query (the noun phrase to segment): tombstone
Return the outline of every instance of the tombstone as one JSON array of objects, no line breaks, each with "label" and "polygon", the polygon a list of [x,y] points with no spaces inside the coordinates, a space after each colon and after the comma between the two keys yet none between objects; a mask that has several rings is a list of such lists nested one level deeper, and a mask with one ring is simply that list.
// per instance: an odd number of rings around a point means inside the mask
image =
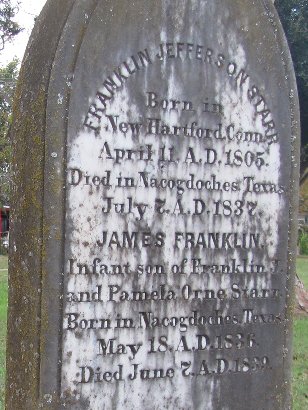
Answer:
[{"label": "tombstone", "polygon": [[14,178],[8,333],[7,380],[7,409],[234,409],[289,409],[291,405],[290,389],[293,285],[295,259],[299,121],[295,79],[287,44],[272,1],[242,0],[167,1],[51,0],[46,5],[35,26],[21,71],[13,129],[14,139]]}]

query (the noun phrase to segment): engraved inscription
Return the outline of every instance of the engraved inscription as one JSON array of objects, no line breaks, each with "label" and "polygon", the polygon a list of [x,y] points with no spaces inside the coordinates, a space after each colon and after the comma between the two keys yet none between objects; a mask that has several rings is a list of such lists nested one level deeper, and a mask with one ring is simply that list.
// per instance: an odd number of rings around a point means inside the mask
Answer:
[{"label": "engraved inscription", "polygon": [[[271,372],[275,359],[264,340],[264,332],[268,329],[279,333],[284,320],[285,287],[280,279],[287,267],[279,254],[277,224],[287,190],[279,176],[280,147],[274,116],[268,104],[265,90],[257,86],[252,76],[237,58],[203,45],[185,41],[161,43],[136,52],[104,76],[101,84],[84,115],[80,134],[72,135],[68,150],[67,186],[70,230],[65,253],[65,286],[63,320],[63,367],[71,377],[63,383],[78,394],[91,385],[117,386],[126,383],[130,386],[150,380],[154,383],[169,380],[176,383],[202,378],[206,379]],[[191,84],[183,86],[177,73],[187,67],[191,70]],[[202,85],[194,74],[206,70],[216,80]],[[167,73],[170,66],[176,73],[157,80],[157,73],[163,63]],[[68,347],[77,344],[78,350]]]}]

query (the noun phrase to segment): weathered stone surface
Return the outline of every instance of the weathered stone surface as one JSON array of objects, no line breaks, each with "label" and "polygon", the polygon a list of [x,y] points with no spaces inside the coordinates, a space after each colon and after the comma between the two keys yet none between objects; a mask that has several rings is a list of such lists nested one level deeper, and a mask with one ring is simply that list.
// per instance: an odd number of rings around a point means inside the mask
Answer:
[{"label": "weathered stone surface", "polygon": [[[118,409],[251,409],[290,409],[291,319],[296,229],[295,223],[298,153],[298,112],[295,83],[288,49],[271,1],[131,1],[94,1],[49,2],[32,38],[34,51],[25,60],[14,129],[15,141],[16,184],[10,295],[9,340],[19,341],[8,348],[8,409],[25,408]],[[25,150],[36,152],[37,163],[29,154],[25,160]],[[28,231],[18,237],[24,223]]]}]

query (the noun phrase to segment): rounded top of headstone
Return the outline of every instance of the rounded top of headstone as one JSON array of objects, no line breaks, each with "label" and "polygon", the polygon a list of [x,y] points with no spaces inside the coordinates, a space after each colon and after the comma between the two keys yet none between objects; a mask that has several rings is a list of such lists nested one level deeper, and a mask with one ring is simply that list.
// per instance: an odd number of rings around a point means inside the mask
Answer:
[{"label": "rounded top of headstone", "polygon": [[[294,248],[295,229],[289,216],[294,214],[293,181],[298,155],[298,122],[296,88],[290,55],[272,2],[254,0],[155,1],[137,0],[129,4],[122,0],[61,2],[54,0],[48,2],[31,41],[23,70],[25,83],[21,85],[22,102],[15,127],[17,160],[37,146],[37,164],[30,157],[15,177],[35,188],[35,195],[26,194],[35,205],[37,230],[31,232],[29,246],[38,238],[33,258],[25,257],[17,229],[22,227],[23,218],[19,216],[14,228],[18,254],[13,261],[16,266],[23,260],[27,273],[20,276],[31,286],[41,287],[40,297],[32,299],[42,324],[32,332],[40,335],[40,343],[31,341],[41,354],[33,366],[36,371],[39,403],[29,394],[28,407],[85,409],[112,408],[162,408],[175,409],[224,408],[243,410],[253,401],[258,408],[276,410],[288,407],[291,394],[285,386],[289,379],[289,355],[285,360],[289,339],[289,251]],[[21,406],[15,388],[11,409]],[[25,215],[28,204],[21,206],[16,193],[15,202]],[[35,284],[29,279],[31,270],[39,273]],[[26,309],[21,323],[26,327]]]}]

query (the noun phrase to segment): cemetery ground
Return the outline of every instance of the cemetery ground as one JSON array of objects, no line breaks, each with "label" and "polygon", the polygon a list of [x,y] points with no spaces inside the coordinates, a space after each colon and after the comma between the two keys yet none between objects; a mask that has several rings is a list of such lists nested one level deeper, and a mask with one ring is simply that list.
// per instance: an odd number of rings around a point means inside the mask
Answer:
[{"label": "cemetery ground", "polygon": [[[295,316],[294,327],[294,341],[293,364],[293,388],[294,410],[302,410],[308,408],[308,321],[308,315],[303,314]],[[0,410],[4,410],[4,390],[5,368],[5,350],[6,328],[7,300],[7,256],[0,256]],[[308,256],[304,257],[299,257],[297,261],[297,272],[306,289],[308,289]]]}]

